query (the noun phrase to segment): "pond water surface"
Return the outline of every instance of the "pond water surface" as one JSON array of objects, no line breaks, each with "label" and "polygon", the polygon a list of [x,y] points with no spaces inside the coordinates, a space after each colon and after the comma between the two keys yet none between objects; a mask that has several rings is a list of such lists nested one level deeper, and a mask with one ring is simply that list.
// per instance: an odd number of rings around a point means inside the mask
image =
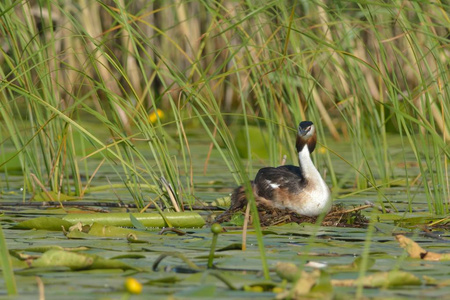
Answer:
[{"label": "pond water surface", "polygon": [[[185,236],[170,232],[163,235],[158,234],[160,229],[149,230],[139,237],[145,243],[131,243],[123,236],[113,236],[85,235],[70,239],[61,231],[35,230],[20,230],[11,228],[19,222],[40,216],[58,216],[64,212],[60,209],[38,209],[26,206],[5,206],[5,203],[19,202],[32,196],[21,192],[22,174],[2,173],[0,201],[2,214],[0,219],[9,249],[24,255],[41,256],[40,247],[54,245],[82,253],[94,254],[107,259],[116,259],[134,268],[129,270],[115,269],[71,270],[66,267],[29,268],[24,261],[13,260],[20,299],[37,299],[40,290],[44,292],[46,299],[128,299],[123,286],[126,277],[133,277],[144,285],[141,295],[132,295],[131,299],[166,299],[171,296],[175,299],[196,299],[200,297],[248,299],[275,298],[283,289],[288,290],[293,285],[284,281],[274,270],[278,262],[292,263],[301,268],[308,262],[316,262],[325,266],[322,270],[333,280],[356,279],[360,276],[360,268],[344,268],[365,254],[374,263],[369,265],[367,275],[396,270],[407,272],[419,278],[420,285],[403,285],[387,288],[363,288],[362,295],[371,298],[441,298],[450,296],[450,261],[425,261],[408,257],[398,244],[393,234],[405,234],[417,242],[426,250],[436,252],[450,252],[449,233],[445,227],[428,232],[422,223],[398,226],[393,217],[387,217],[375,209],[364,209],[363,214],[370,219],[373,226],[366,228],[321,227],[311,224],[287,224],[263,228],[265,251],[270,269],[270,280],[263,278],[260,253],[255,235],[252,229],[248,232],[246,251],[239,250],[239,246],[242,242],[242,231],[240,227],[227,227],[227,232],[219,235],[216,254],[214,261],[216,270],[193,273],[180,258],[170,256],[162,260],[156,272],[151,268],[160,254],[178,252],[202,268],[207,264],[212,237],[209,227],[183,229]],[[386,198],[373,189],[356,192],[350,178],[340,191],[334,191],[335,203],[351,208],[369,201],[378,205],[382,200],[388,208],[387,198],[400,211],[391,215],[406,218],[432,216],[427,214],[427,202],[422,187],[410,188],[411,194],[406,193],[407,187],[400,185],[380,189]],[[208,163],[207,172],[204,173],[205,158],[210,144],[199,136],[190,140],[193,166],[195,197],[207,203],[222,197],[227,197],[236,184],[218,153],[214,149]],[[92,201],[133,203],[133,199],[125,188],[100,189],[85,196],[83,201]],[[98,187],[121,182],[119,176],[106,164],[91,186]],[[356,296],[356,287],[334,286],[320,294],[325,297],[343,298]],[[348,176],[348,167],[339,157],[332,157],[337,176]],[[343,157],[352,158],[345,143],[330,146]],[[413,204],[414,213],[406,213],[411,195],[415,198]],[[218,272],[237,289],[231,288],[212,272]],[[0,277],[0,295],[6,295],[4,280]],[[263,166],[265,162],[256,162],[251,173]],[[198,211],[207,220],[212,211]],[[409,171],[412,177],[419,173],[413,166]],[[100,159],[88,162],[95,168]],[[128,211],[120,208],[106,208],[111,211]],[[312,272],[315,267],[305,266],[304,270]],[[319,166],[325,160],[318,155]],[[401,173],[401,167],[393,171]]]}]

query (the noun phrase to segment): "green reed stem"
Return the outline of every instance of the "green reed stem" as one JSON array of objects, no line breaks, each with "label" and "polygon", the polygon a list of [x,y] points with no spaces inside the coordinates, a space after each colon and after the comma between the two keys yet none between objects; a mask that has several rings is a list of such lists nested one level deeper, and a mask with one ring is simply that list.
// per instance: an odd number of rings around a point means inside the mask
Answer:
[{"label": "green reed stem", "polygon": [[13,268],[11,260],[3,231],[1,224],[0,226],[0,264],[2,268],[3,276],[5,283],[8,295],[17,295],[17,288]]}]

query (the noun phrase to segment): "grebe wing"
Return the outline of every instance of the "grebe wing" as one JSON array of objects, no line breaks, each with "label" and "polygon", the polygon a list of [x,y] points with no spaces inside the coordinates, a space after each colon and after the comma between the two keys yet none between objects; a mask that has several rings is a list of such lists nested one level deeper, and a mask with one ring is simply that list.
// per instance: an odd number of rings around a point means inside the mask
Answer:
[{"label": "grebe wing", "polygon": [[300,192],[303,187],[304,181],[300,168],[292,165],[286,165],[275,168],[271,167],[263,168],[259,170],[256,176],[253,184],[256,188],[257,195],[268,200],[274,200],[274,193],[283,190],[289,193],[296,194]]}]

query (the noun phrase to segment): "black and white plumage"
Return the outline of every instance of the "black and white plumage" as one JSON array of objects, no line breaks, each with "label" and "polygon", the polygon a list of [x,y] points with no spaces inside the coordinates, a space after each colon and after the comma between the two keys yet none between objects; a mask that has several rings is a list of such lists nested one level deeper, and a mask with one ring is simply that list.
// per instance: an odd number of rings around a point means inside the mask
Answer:
[{"label": "black and white plumage", "polygon": [[[299,166],[287,165],[276,167],[268,167],[260,169],[255,178],[251,183],[253,194],[258,205],[283,209],[289,209],[301,215],[313,217],[330,211],[332,202],[330,195],[330,190],[314,165],[311,158],[311,153],[315,150],[317,136],[314,125],[311,121],[304,121],[299,124],[297,135],[296,146],[299,159]],[[231,206],[226,212],[216,218],[216,222],[221,222],[234,212],[244,207],[247,203],[245,189],[241,186],[235,189],[231,197]]]}]

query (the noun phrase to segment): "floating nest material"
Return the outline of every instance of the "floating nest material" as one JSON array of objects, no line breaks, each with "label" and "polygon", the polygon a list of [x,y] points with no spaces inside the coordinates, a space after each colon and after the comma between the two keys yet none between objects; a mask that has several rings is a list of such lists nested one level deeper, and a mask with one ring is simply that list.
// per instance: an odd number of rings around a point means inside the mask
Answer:
[{"label": "floating nest material", "polygon": [[[344,208],[342,205],[335,205],[327,215],[322,219],[321,226],[347,227],[358,228],[364,228],[368,224],[368,220],[361,212],[365,209],[373,206],[370,205],[365,205],[349,209]],[[261,226],[268,226],[277,225],[294,222],[299,223],[307,222],[308,223],[316,223],[318,217],[313,217],[303,216],[287,209],[268,208],[266,207],[258,206],[259,217]],[[228,211],[217,217],[215,221],[220,223],[229,222],[234,214],[238,213],[242,213],[242,211],[236,211],[232,212]],[[252,223],[251,216],[249,222]]]}]

